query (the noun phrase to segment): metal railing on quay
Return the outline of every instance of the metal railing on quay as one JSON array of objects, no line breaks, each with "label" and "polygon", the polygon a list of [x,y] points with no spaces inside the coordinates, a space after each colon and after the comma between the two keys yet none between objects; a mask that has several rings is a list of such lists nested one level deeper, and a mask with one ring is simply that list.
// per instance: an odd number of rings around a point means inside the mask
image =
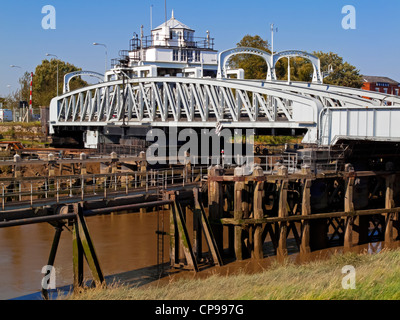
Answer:
[{"label": "metal railing on quay", "polygon": [[92,175],[77,175],[46,177],[34,177],[18,179],[14,178],[9,180],[3,179],[0,185],[1,195],[1,209],[6,211],[8,203],[14,205],[20,203],[33,205],[34,202],[45,202],[50,199],[57,203],[61,203],[67,198],[76,198],[82,201],[88,200],[96,196],[106,199],[117,194],[146,193],[152,190],[166,189],[169,187],[185,186],[187,184],[201,181],[202,177],[207,174],[207,167],[200,167],[189,169],[185,167],[157,170],[149,170],[145,172],[115,173]]}]

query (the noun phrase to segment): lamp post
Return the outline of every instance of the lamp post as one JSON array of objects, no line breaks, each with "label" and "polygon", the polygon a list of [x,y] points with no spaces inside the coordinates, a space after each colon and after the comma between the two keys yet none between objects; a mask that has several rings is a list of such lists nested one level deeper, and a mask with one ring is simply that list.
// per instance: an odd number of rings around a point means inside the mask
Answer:
[{"label": "lamp post", "polygon": [[46,56],[51,56],[56,58],[57,60],[57,96],[59,96],[59,63],[58,56],[55,56],[57,55],[47,53]]},{"label": "lamp post", "polygon": [[107,71],[107,58],[108,60],[107,55],[108,55],[107,51],[108,49],[106,45],[104,44],[99,43],[95,42],[92,44],[96,46],[101,46],[105,47],[105,74]]},{"label": "lamp post", "polygon": [[[17,68],[22,69],[20,66],[12,65],[9,66],[12,68]],[[22,99],[21,94],[21,90],[20,89],[19,96],[20,102]]]}]

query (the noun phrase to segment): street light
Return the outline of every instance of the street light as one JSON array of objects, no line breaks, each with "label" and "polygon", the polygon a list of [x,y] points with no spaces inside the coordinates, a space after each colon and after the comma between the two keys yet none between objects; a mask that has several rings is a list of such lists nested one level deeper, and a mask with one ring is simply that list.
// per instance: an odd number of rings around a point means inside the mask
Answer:
[{"label": "street light", "polygon": [[107,55],[108,55],[107,51],[108,49],[106,45],[104,44],[99,43],[95,42],[94,41],[93,45],[98,46],[104,46],[105,48],[105,57],[106,55],[105,62],[105,72],[107,72],[107,58],[108,60]]},{"label": "street light", "polygon": [[[22,91],[21,93],[22,89],[22,87],[19,91],[19,96],[20,102],[22,99]],[[10,65],[11,68],[17,68],[22,69],[22,67],[14,65]]]},{"label": "street light", "polygon": [[59,96],[59,65],[58,56],[55,56],[57,55],[47,53],[46,56],[51,56],[56,58],[57,60],[57,96]]}]

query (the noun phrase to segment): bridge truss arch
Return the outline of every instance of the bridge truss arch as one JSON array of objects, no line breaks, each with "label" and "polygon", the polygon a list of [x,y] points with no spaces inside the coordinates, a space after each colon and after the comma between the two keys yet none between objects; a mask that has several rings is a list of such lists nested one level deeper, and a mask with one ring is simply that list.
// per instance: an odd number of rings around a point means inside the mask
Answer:
[{"label": "bridge truss arch", "polygon": [[288,84],[284,82],[231,79],[190,78],[174,77],[151,77],[105,82],[68,92],[52,100],[50,106],[50,134],[56,134],[68,128],[77,128],[82,131],[98,131],[108,127],[123,127],[147,129],[172,127],[185,128],[208,128],[253,129],[259,132],[283,130],[304,134],[303,142],[324,145],[332,144],[338,136],[350,136],[365,139],[384,139],[388,141],[400,141],[400,127],[396,125],[400,120],[400,101],[398,97],[355,89],[303,83]]},{"label": "bridge truss arch", "polygon": [[248,47],[237,47],[220,52],[218,56],[218,65],[217,78],[219,79],[227,77],[227,72],[226,65],[230,58],[233,56],[241,54],[250,54],[259,56],[263,58],[266,62],[268,67],[267,76],[267,80],[271,80],[272,75],[271,72],[272,69],[271,64],[271,54],[267,52],[260,49]]},{"label": "bridge truss arch", "polygon": [[303,51],[293,50],[287,50],[274,54],[273,56],[272,67],[272,78],[273,80],[277,80],[275,70],[276,63],[281,59],[287,57],[285,58],[296,57],[300,57],[304,58],[308,60],[312,63],[314,71],[313,70],[313,75],[312,82],[321,84],[323,83],[323,79],[321,71],[320,63],[320,59],[317,57],[309,53]]},{"label": "bridge truss arch", "polygon": [[64,77],[63,94],[70,92],[70,81],[74,78],[80,76],[87,76],[94,77],[102,81],[104,81],[104,75],[101,74],[96,72],[90,71],[75,71],[77,72],[72,72],[65,75]]}]

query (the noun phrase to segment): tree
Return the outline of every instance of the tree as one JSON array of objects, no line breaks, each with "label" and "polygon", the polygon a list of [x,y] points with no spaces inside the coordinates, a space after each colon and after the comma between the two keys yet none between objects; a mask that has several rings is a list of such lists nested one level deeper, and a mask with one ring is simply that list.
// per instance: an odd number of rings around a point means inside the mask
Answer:
[{"label": "tree", "polygon": [[312,53],[320,59],[321,63],[321,70],[324,72],[328,71],[329,69],[334,70],[324,79],[324,83],[341,86],[344,86],[357,88],[361,88],[363,84],[363,78],[360,74],[358,69],[347,62],[343,62],[343,58],[332,52],[326,53],[320,51]]},{"label": "tree", "polygon": [[[62,92],[64,75],[68,73],[83,70],[73,65],[57,59],[52,59],[51,61],[47,60],[43,60],[41,64],[37,66],[34,73],[33,86],[33,105],[37,107],[42,106],[49,106],[51,99],[57,96],[57,64],[58,62],[59,74],[59,92]],[[89,85],[79,77],[72,79],[70,85],[71,90],[75,90]]]},{"label": "tree", "polygon": [[[268,68],[267,64],[263,58],[255,55],[247,54],[243,54],[241,55],[236,55],[231,58],[229,62],[230,67],[235,69],[240,68],[244,69],[246,79],[266,79]],[[260,36],[256,35],[257,36],[246,35],[238,44],[237,42],[237,47],[250,47],[260,49],[270,53],[269,44],[267,40],[263,40]]]}]

